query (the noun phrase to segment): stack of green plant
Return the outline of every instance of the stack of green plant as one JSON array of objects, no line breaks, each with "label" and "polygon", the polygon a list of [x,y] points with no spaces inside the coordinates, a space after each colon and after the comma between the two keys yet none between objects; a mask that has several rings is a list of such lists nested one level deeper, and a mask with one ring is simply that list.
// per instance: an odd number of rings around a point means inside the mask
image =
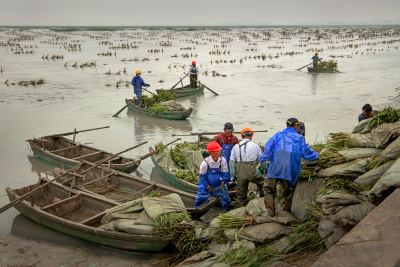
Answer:
[{"label": "stack of green plant", "polygon": [[158,155],[162,153],[165,149],[164,144],[161,142],[157,143],[155,146],[156,154]]},{"label": "stack of green plant", "polygon": [[178,252],[177,258],[184,258],[189,257],[205,249],[207,242],[197,240],[195,231],[190,217],[187,212],[172,212],[163,214],[157,217],[154,224],[154,234],[159,237],[165,240],[169,241],[174,245]]},{"label": "stack of green plant", "polygon": [[187,142],[183,142],[185,143],[180,143],[175,146],[182,150],[198,151],[200,149],[198,145],[199,144]]},{"label": "stack of green plant", "polygon": [[337,149],[333,148],[326,148],[319,156],[318,163],[319,167],[324,168],[328,168],[332,166],[346,162],[346,158],[345,158],[339,153]]},{"label": "stack of green plant", "polygon": [[312,166],[303,165],[302,168],[299,179],[302,180],[310,182],[314,181],[318,176],[318,174],[314,167]]},{"label": "stack of green plant", "polygon": [[254,217],[250,215],[244,216],[238,216],[227,213],[223,213],[225,214],[222,214],[218,217],[220,221],[219,226],[220,229],[223,230],[228,229],[239,228],[250,225],[255,224],[255,222],[256,222]]},{"label": "stack of green plant", "polygon": [[166,106],[165,106],[159,103],[156,103],[154,104],[147,109],[150,113],[154,114],[158,114],[163,113],[169,110],[168,109]]},{"label": "stack of green plant", "polygon": [[337,62],[332,60],[327,60],[329,61],[322,61],[318,62],[317,67],[317,68],[326,69],[337,69]]},{"label": "stack of green plant", "polygon": [[330,133],[329,136],[327,147],[330,148],[341,149],[345,148],[349,148],[353,146],[351,139],[349,134],[342,132],[338,132],[340,133]]},{"label": "stack of green plant", "polygon": [[330,178],[326,178],[324,181],[324,185],[323,186],[317,194],[323,194],[321,195],[327,194],[333,191],[340,191],[356,195],[357,194],[365,190],[367,188],[357,183],[356,183],[352,180],[347,178],[343,178],[331,177]]},{"label": "stack of green plant", "polygon": [[170,149],[170,155],[176,166],[180,169],[185,169],[187,164],[188,163],[186,158],[181,149],[177,146],[176,146]]},{"label": "stack of green plant", "polygon": [[266,245],[260,246],[255,249],[249,249],[242,246],[219,257],[218,262],[227,264],[231,266],[249,267],[268,266],[276,261],[283,260],[288,256],[287,253],[294,253],[306,250],[309,250],[321,252],[326,249],[324,242],[319,235],[318,230],[318,214],[315,210],[320,208],[316,207],[313,212],[307,207],[308,220],[306,222],[292,226],[291,231],[286,237],[290,243],[289,247],[283,249],[279,243],[275,242]]},{"label": "stack of green plant", "polygon": [[151,191],[146,194],[147,197],[153,197],[158,198],[156,197],[161,197],[162,195],[158,188],[155,189]]},{"label": "stack of green plant", "polygon": [[190,170],[173,170],[172,173],[178,178],[186,181],[193,184],[197,185],[199,181],[198,175],[194,172]]},{"label": "stack of green plant", "polygon": [[396,122],[400,120],[400,110],[392,108],[393,107],[385,107],[383,110],[374,115],[372,119],[369,121],[368,126],[371,129],[375,128],[380,125],[384,123],[391,123]]},{"label": "stack of green plant", "polygon": [[141,100],[141,105],[146,106],[144,107],[149,108],[158,103],[165,101],[174,100],[176,99],[176,95],[174,93],[167,91],[163,91],[159,93],[160,94],[150,96],[144,95],[142,95]]},{"label": "stack of green plant", "polygon": [[371,170],[376,168],[387,162],[389,160],[387,160],[383,157],[379,155],[377,155],[372,158],[372,159],[369,163],[367,167],[368,170]]}]

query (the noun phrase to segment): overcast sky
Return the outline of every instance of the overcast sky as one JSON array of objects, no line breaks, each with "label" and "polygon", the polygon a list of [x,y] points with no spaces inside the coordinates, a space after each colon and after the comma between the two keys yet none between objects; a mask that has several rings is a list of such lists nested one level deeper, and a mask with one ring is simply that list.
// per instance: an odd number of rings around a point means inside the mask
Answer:
[{"label": "overcast sky", "polygon": [[400,23],[400,0],[285,0],[144,0],[140,1],[136,0],[0,0],[0,25],[67,25],[103,26],[179,25],[280,25],[305,24],[309,25],[318,24],[371,24]]}]

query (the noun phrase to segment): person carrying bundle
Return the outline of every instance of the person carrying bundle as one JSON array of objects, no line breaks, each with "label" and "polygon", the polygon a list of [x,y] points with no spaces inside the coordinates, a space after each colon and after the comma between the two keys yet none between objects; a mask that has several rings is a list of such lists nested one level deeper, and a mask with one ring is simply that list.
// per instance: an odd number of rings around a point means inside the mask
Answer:
[{"label": "person carrying bundle", "polygon": [[313,161],[319,159],[319,153],[311,149],[309,145],[305,141],[304,137],[300,133],[300,122],[295,118],[291,118],[286,121],[287,128],[282,131],[278,132],[270,138],[266,144],[263,152],[259,159],[259,164],[257,168],[259,173],[263,172],[266,165],[266,160],[270,161],[266,175],[263,189],[264,191],[264,199],[267,210],[274,216],[275,212],[275,207],[274,198],[276,195],[276,186],[279,181],[283,188],[282,194],[284,198],[284,209],[290,212],[292,197],[297,181],[297,179],[301,171],[301,159]]},{"label": "person carrying bundle", "polygon": [[313,55],[312,60],[313,68],[316,68],[318,64],[318,62],[322,60],[322,58],[319,58],[318,53],[317,51],[314,56]]},{"label": "person carrying bundle", "polygon": [[190,76],[190,86],[193,88],[197,88],[197,82],[199,70],[196,65],[196,61],[192,61],[192,65],[189,68],[189,73],[188,73]]},{"label": "person carrying bundle", "polygon": [[263,189],[262,191],[264,180],[262,175],[258,175],[256,171],[258,163],[258,158],[261,154],[261,150],[257,143],[252,141],[253,135],[253,130],[250,128],[243,128],[241,131],[242,140],[237,144],[233,147],[231,155],[229,164],[230,168],[231,177],[235,177],[236,173],[237,183],[236,191],[237,193],[237,200],[241,206],[245,206],[247,203],[247,198],[248,188],[249,182],[255,183],[259,192],[260,192],[260,197],[264,196]]},{"label": "person carrying bundle", "polygon": [[207,146],[207,150],[210,155],[201,163],[199,170],[199,178],[198,190],[194,206],[196,208],[207,202],[212,195],[216,197],[221,201],[222,205],[222,209],[225,211],[229,211],[231,205],[231,201],[228,192],[227,185],[230,180],[230,175],[227,162],[224,157],[221,157],[221,148],[219,144],[215,141],[210,141]]},{"label": "person carrying bundle", "polygon": [[146,83],[145,83],[141,76],[141,72],[140,70],[136,70],[135,73],[135,75],[132,80],[131,83],[133,86],[135,97],[135,103],[136,105],[140,105],[141,97],[143,88],[141,87],[145,86],[149,87],[151,85]]}]

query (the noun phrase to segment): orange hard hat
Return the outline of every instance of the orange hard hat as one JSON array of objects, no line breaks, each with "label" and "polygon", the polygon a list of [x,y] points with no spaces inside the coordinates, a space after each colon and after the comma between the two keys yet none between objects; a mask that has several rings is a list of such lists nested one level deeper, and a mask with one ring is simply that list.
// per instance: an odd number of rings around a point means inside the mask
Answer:
[{"label": "orange hard hat", "polygon": [[196,61],[192,61],[192,65],[196,65]]},{"label": "orange hard hat", "polygon": [[221,148],[218,142],[214,141],[212,141],[208,143],[207,146],[207,151],[210,152],[217,152],[221,150]]},{"label": "orange hard hat", "polygon": [[252,136],[253,134],[253,130],[251,128],[245,127],[247,128],[243,128],[241,131],[241,134],[243,137],[244,133],[251,133]]}]

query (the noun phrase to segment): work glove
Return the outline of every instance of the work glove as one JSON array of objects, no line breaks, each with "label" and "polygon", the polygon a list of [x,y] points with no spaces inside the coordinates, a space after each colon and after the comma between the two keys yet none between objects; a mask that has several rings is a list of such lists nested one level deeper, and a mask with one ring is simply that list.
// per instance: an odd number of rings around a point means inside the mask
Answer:
[{"label": "work glove", "polygon": [[265,174],[266,166],[266,162],[261,163],[259,162],[256,169],[256,174],[259,176],[263,176],[264,172]]}]

